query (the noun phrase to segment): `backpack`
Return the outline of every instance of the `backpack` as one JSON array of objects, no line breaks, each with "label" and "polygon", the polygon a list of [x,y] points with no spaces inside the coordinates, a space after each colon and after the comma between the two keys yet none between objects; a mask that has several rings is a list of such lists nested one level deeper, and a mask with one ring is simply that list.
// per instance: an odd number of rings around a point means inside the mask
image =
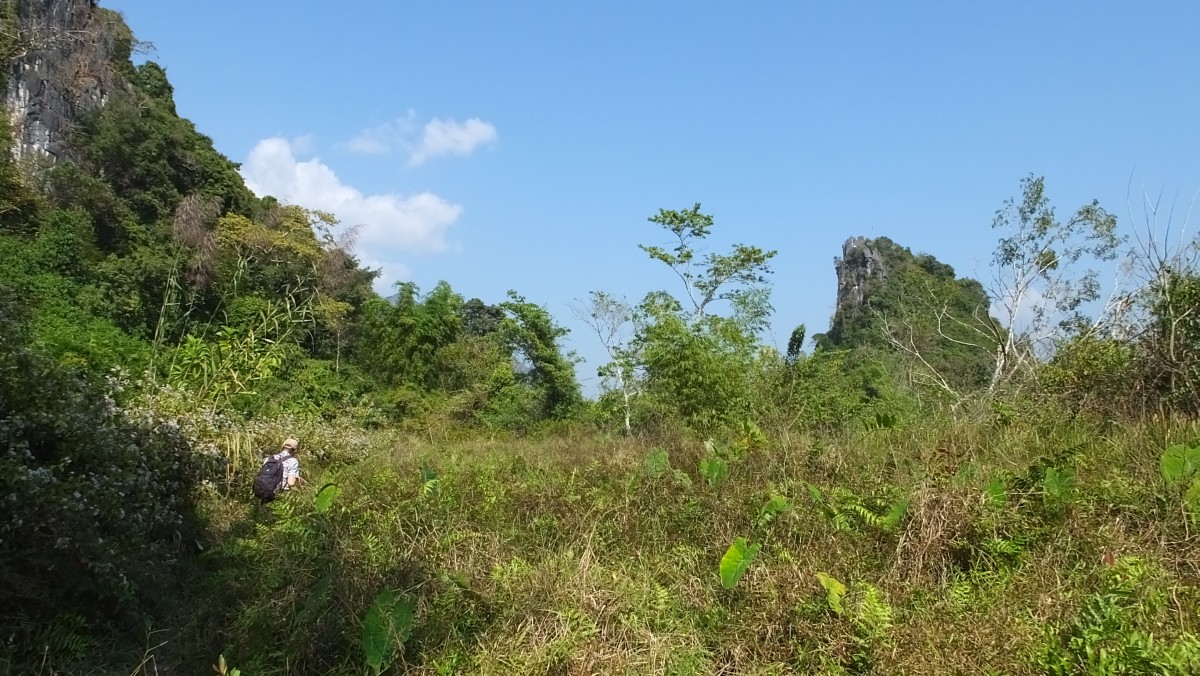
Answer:
[{"label": "backpack", "polygon": [[279,491],[283,481],[283,462],[290,457],[290,453],[282,458],[270,457],[262,467],[253,482],[253,494],[265,503],[271,501]]}]

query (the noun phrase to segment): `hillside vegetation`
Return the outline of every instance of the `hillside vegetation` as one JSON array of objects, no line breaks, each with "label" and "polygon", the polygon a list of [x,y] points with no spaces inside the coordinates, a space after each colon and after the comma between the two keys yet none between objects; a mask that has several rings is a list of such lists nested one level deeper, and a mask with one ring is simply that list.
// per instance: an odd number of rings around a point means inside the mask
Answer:
[{"label": "hillside vegetation", "polygon": [[[1152,207],[1144,223],[1121,223],[1095,201],[1060,217],[1040,176],[1023,177],[991,225],[997,242],[988,287],[886,238],[849,245],[840,261],[838,310],[823,334],[796,327],[783,353],[760,338],[786,294],[771,295],[772,252],[746,243],[704,254],[717,221],[697,203],[650,215],[641,248],[665,285],[633,300],[595,289],[574,311],[608,349],[599,398],[582,397],[562,322],[516,289],[489,299],[463,298],[447,280],[426,291],[404,282],[383,298],[354,252],[354,232],[329,215],[251,194],[231,161],[176,111],[164,69],[130,61],[131,36],[119,32],[110,74],[127,85],[77,121],[67,152],[54,163],[0,158],[0,676],[22,674],[795,674],[1200,674],[1200,277],[1194,242],[1165,239]],[[249,489],[263,458],[289,436],[300,438],[305,484],[266,506]],[[7,2],[0,36],[10,57],[25,36]],[[1116,288],[1100,287],[1114,267],[1125,272]]]}]

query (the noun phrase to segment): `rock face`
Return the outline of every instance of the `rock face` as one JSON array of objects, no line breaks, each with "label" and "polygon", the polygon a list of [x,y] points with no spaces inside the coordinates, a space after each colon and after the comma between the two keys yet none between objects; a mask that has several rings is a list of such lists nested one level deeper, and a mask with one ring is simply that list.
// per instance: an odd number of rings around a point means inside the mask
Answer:
[{"label": "rock face", "polygon": [[111,64],[128,56],[132,38],[119,15],[99,8],[95,0],[18,0],[16,4],[17,40],[11,53],[5,76],[5,109],[12,127],[14,143],[13,152],[18,159],[59,159],[67,152],[65,141],[75,121],[86,111],[104,104],[120,82]]},{"label": "rock face", "polygon": [[833,259],[837,278],[837,312],[844,314],[857,312],[864,304],[869,286],[874,282],[881,282],[888,277],[888,264],[876,241],[857,236],[847,239],[843,246],[842,257]]}]

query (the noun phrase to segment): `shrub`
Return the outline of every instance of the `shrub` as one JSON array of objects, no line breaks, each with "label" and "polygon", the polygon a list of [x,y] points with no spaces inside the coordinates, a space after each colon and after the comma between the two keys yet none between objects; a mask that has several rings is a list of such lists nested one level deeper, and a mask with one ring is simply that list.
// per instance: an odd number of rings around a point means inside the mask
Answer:
[{"label": "shrub", "polygon": [[117,635],[153,619],[159,601],[172,598],[196,532],[192,501],[194,487],[209,474],[175,426],[145,414],[119,408],[111,392],[30,348],[12,310],[15,304],[0,297],[0,504],[0,633],[31,654],[15,659],[36,659],[52,633],[57,644],[82,645],[101,636]]}]

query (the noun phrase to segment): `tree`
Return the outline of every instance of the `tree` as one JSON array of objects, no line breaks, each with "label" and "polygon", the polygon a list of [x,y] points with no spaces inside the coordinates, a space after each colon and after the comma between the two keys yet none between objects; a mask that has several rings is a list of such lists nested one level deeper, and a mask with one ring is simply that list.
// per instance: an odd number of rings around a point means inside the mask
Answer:
[{"label": "tree", "polygon": [[768,262],[778,253],[742,244],[735,244],[731,253],[725,254],[710,253],[698,262],[695,245],[709,235],[714,222],[713,216],[700,212],[701,204],[697,203],[691,208],[680,211],[660,209],[658,214],[647,219],[674,234],[677,241],[672,249],[668,250],[658,246],[638,245],[652,257],[668,265],[683,282],[685,294],[693,309],[693,322],[698,322],[705,316],[708,306],[717,299],[730,302],[734,314],[747,329],[754,331],[763,328],[771,310],[762,288],[771,272]]},{"label": "tree", "polygon": [[462,314],[463,330],[466,335],[480,337],[492,334],[499,328],[500,324],[506,315],[502,308],[484,303],[480,298],[473,298],[464,303],[461,313]]},{"label": "tree", "polygon": [[989,392],[1011,379],[1014,374],[1029,367],[1040,357],[1049,356],[1059,341],[1100,325],[1113,304],[1106,305],[1093,322],[1084,317],[1084,310],[1101,296],[1098,273],[1086,265],[1102,261],[1113,261],[1124,238],[1116,233],[1116,218],[1103,209],[1096,200],[1082,206],[1065,222],[1058,220],[1045,192],[1044,178],[1031,175],[1021,180],[1021,200],[1010,198],[996,214],[992,227],[1005,233],[999,241],[993,257],[994,273],[990,294],[1004,329],[1002,336],[998,326]]},{"label": "tree", "polygon": [[[658,246],[638,245],[654,259],[667,264],[681,280],[688,307],[666,292],[650,292],[637,309],[639,329],[633,342],[649,400],[681,416],[694,429],[706,433],[749,413],[757,332],[765,327],[771,311],[767,279],[771,272],[769,262],[777,252],[737,243],[729,254],[710,253],[701,257],[697,247],[710,235],[714,217],[701,212],[699,202],[683,211],[661,210],[648,220],[668,230],[677,240],[670,250]],[[730,304],[731,316],[725,317],[708,312],[711,304],[722,299]]]},{"label": "tree", "polygon": [[511,289],[508,293],[509,300],[499,305],[510,314],[501,324],[499,331],[507,342],[515,358],[523,361],[528,368],[525,380],[541,394],[540,415],[550,419],[564,419],[570,416],[583,401],[575,375],[573,361],[562,352],[558,342],[568,331],[556,324],[547,310],[527,300]]},{"label": "tree", "polygon": [[598,374],[603,380],[605,386],[619,393],[621,400],[625,435],[632,435],[632,406],[634,398],[641,392],[637,377],[637,354],[631,347],[632,335],[625,330],[633,323],[633,309],[623,300],[615,298],[602,291],[591,291],[587,306],[573,305],[572,309],[575,316],[589,326],[596,333],[611,360],[598,369]]},{"label": "tree", "polygon": [[1177,227],[1173,222],[1175,209],[1173,204],[1164,223],[1160,223],[1161,197],[1153,198],[1144,193],[1142,198],[1144,226],[1134,233],[1136,243],[1130,258],[1135,284],[1134,292],[1120,298],[1110,329],[1110,339],[1133,346],[1138,370],[1138,391],[1150,402],[1167,409],[1194,414],[1200,411],[1200,237],[1184,240],[1188,222]]},{"label": "tree", "polygon": [[397,283],[398,292],[391,301],[377,298],[369,302],[364,309],[364,327],[358,343],[357,360],[364,370],[376,374],[379,379],[392,386],[408,385],[426,392],[434,389],[439,379],[437,368],[437,353],[443,348],[456,342],[462,336],[461,297],[443,280],[426,297],[418,299],[419,290],[416,284],[409,282]]}]

